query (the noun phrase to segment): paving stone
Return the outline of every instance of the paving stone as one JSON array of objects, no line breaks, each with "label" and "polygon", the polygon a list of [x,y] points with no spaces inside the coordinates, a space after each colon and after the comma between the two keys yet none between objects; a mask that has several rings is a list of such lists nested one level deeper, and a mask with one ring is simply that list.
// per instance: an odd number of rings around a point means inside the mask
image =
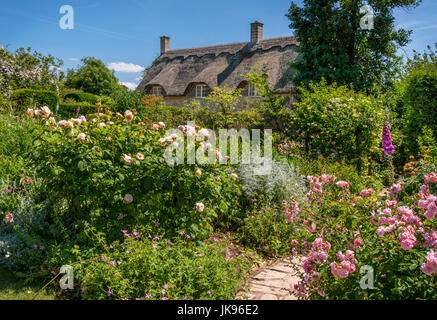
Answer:
[{"label": "paving stone", "polygon": [[[303,258],[301,257],[291,257],[291,259],[275,260],[264,262],[259,270],[252,277],[249,281],[250,291],[244,295],[250,300],[297,300],[297,295],[289,291],[294,288],[294,284],[298,284],[299,278],[296,274],[296,268],[302,270],[301,265]],[[241,295],[237,295],[237,297],[241,297]]]}]

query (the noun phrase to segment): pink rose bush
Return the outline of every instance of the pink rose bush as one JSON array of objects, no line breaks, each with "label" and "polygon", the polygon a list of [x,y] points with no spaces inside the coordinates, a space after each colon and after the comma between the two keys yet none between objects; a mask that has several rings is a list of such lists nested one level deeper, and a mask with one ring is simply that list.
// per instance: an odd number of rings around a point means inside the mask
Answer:
[{"label": "pink rose bush", "polygon": [[[296,204],[301,210],[293,212],[288,206],[284,206],[289,221],[299,228],[299,235],[293,242],[293,254],[303,254],[304,258],[301,265],[300,282],[294,288],[297,294],[304,299],[376,299],[427,298],[436,297],[435,292],[431,292],[428,288],[433,287],[437,270],[437,226],[436,209],[437,197],[429,193],[433,184],[437,183],[435,172],[425,175],[424,184],[426,188],[421,188],[418,193],[398,200],[398,195],[403,189],[402,183],[395,183],[389,190],[388,198],[379,198],[373,189],[363,189],[357,197],[349,191],[350,182],[344,181],[336,181],[335,177],[319,176],[310,176],[306,178],[310,188],[307,194],[307,203]],[[358,271],[365,266],[371,266],[375,273],[375,289],[364,290],[360,288],[360,280],[363,275]],[[308,228],[314,223],[318,228]],[[313,243],[309,247],[306,243]]]}]

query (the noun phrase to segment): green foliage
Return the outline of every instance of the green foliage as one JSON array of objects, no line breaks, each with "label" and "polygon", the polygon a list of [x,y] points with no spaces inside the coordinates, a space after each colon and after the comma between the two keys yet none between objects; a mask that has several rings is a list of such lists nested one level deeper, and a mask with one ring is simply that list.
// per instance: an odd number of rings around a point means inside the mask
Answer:
[{"label": "green foliage", "polygon": [[32,137],[31,132],[36,129],[34,121],[30,121],[26,118],[22,118],[19,116],[13,116],[9,114],[0,114],[0,180],[7,179],[8,175],[12,179],[16,178],[20,174],[28,168],[25,158],[26,153],[31,149],[33,137]]},{"label": "green foliage", "polygon": [[28,89],[19,89],[14,91],[10,98],[13,100],[21,100],[18,102],[18,106],[22,106],[23,112],[27,108],[32,108],[36,107],[47,106],[51,109],[55,109],[59,102],[59,97],[55,91],[38,90]]},{"label": "green foliage", "polygon": [[311,83],[308,90],[304,88],[299,88],[299,102],[295,103],[291,114],[290,129],[290,135],[294,141],[304,143],[307,153],[312,154],[316,152],[325,157],[335,154],[339,160],[345,160],[349,163],[356,163],[359,173],[362,168],[362,162],[370,153],[379,151],[380,138],[383,116],[381,102],[350,90],[346,86],[328,85],[324,80],[317,84]]},{"label": "green foliage", "polygon": [[244,223],[238,230],[236,236],[241,243],[246,247],[255,249],[259,252],[268,257],[273,257],[288,256],[292,248],[291,243],[295,236],[296,226],[288,221],[284,213],[276,208],[267,207],[256,210],[249,214],[247,218],[245,218]]},{"label": "green foliage", "polygon": [[[57,114],[58,117],[67,118],[76,117],[79,115],[89,115],[97,112],[98,108],[96,105],[87,103],[88,102],[77,102],[75,103],[61,103],[59,104],[59,108]],[[80,108],[78,114],[77,112],[78,108]]]},{"label": "green foliage", "polygon": [[69,91],[71,92],[67,92],[63,97],[64,101],[70,99],[71,99],[77,102],[88,102],[89,104],[93,104],[93,105],[99,102],[99,98],[96,96],[92,94],[78,91]]},{"label": "green foliage", "polygon": [[108,248],[103,261],[93,262],[85,266],[78,271],[80,286],[84,289],[80,294],[82,299],[111,299],[172,300],[187,300],[233,299],[248,276],[252,262],[249,255],[235,254],[235,248],[227,241],[205,243],[198,246],[194,246],[188,242],[176,239],[173,243],[167,239],[141,239],[129,238],[119,246],[114,245],[114,249]]},{"label": "green foliage", "polygon": [[[30,285],[26,284],[23,280],[13,275],[11,271],[7,269],[0,268],[0,300],[31,300],[36,292],[45,284],[34,284]],[[38,295],[37,300],[55,300],[55,295],[50,290],[45,289]]]},{"label": "green foliage", "polygon": [[[138,230],[157,222],[164,226],[168,235],[174,235],[183,230],[197,240],[207,237],[217,220],[222,221],[226,217],[239,217],[240,208],[235,197],[241,193],[236,180],[230,177],[231,172],[226,171],[227,166],[217,165],[197,165],[170,166],[165,162],[164,153],[165,149],[160,139],[165,137],[162,128],[157,131],[143,128],[142,123],[130,122],[123,117],[111,118],[110,114],[98,116],[90,122],[75,124],[72,128],[57,126],[44,127],[41,131],[32,151],[32,161],[40,178],[45,182],[47,196],[56,204],[66,204],[62,210],[53,212],[62,222],[70,238],[81,237],[85,222],[90,222],[100,232],[104,232],[110,241],[121,238],[121,230],[130,226],[136,226]],[[201,213],[196,211],[196,203],[204,203],[204,209]],[[133,203],[127,203],[124,199],[127,193],[134,198]],[[130,154],[132,161],[131,165],[122,159]],[[203,172],[200,178],[194,174],[199,167]],[[86,134],[82,141],[78,138],[80,133]]]},{"label": "green foliage", "polygon": [[391,0],[387,1],[371,0],[366,2],[374,9],[374,28],[370,30],[364,30],[360,28],[360,21],[363,15],[359,12],[363,1],[335,0],[325,0],[321,1],[305,0],[301,8],[293,1],[286,16],[290,19],[290,27],[294,32],[299,42],[297,49],[300,56],[292,65],[297,71],[295,83],[299,85],[302,81],[306,87],[312,81],[320,81],[323,77],[330,83],[337,83],[345,85],[350,85],[359,90],[372,90],[383,87],[392,87],[400,59],[395,55],[397,48],[404,46],[408,43],[411,31],[395,28],[393,10],[397,8],[413,8],[419,4],[421,0]]},{"label": "green foliage", "polygon": [[152,106],[144,106],[138,109],[138,113],[143,120],[149,124],[157,123],[162,120],[169,128],[175,128],[181,124],[185,124],[189,121],[193,120],[191,111],[186,108],[181,107],[169,106],[156,105]]},{"label": "green foliage", "polygon": [[228,114],[234,110],[236,105],[240,102],[241,98],[241,89],[232,90],[228,90],[226,87],[222,88],[216,86],[211,93],[205,98],[206,106],[210,109],[218,111],[224,114]]},{"label": "green foliage", "polygon": [[381,166],[373,168],[375,172],[370,176],[365,174],[359,175],[353,165],[349,164],[343,160],[339,160],[334,157],[329,157],[325,158],[320,156],[316,159],[310,159],[305,157],[296,162],[304,176],[319,176],[326,174],[334,173],[338,180],[347,181],[351,182],[350,191],[358,194],[363,189],[371,188],[375,190],[380,190],[384,187],[382,181],[383,177]]},{"label": "green foliage", "polygon": [[82,65],[77,70],[71,69],[68,70],[65,84],[66,88],[71,88],[98,95],[110,95],[115,87],[119,87],[117,79],[112,71],[109,70],[102,61],[92,57],[87,57],[82,59]]},{"label": "green foliage", "polygon": [[265,69],[260,73],[258,73],[255,68],[254,72],[248,74],[247,78],[249,82],[255,86],[259,95],[264,99],[260,100],[253,101],[255,110],[259,113],[264,122],[264,127],[280,130],[282,130],[284,126],[283,126],[281,114],[284,111],[285,107],[288,103],[288,98],[283,97],[276,94],[274,88],[271,87],[268,82],[268,76]]},{"label": "green foliage", "polygon": [[437,139],[437,94],[437,62],[436,53],[430,52],[431,53],[417,54],[408,62],[407,67],[408,72],[404,77],[401,84],[402,90],[402,94],[399,99],[405,109],[404,132],[406,136],[405,142],[408,153],[413,155],[417,154],[418,150],[417,140],[425,126],[432,130],[435,139]]},{"label": "green foliage", "polygon": [[111,92],[110,97],[113,103],[113,110],[117,112],[123,112],[127,110],[134,109],[138,110],[141,106],[141,94],[137,91],[130,91],[125,88],[121,86],[118,86]]}]

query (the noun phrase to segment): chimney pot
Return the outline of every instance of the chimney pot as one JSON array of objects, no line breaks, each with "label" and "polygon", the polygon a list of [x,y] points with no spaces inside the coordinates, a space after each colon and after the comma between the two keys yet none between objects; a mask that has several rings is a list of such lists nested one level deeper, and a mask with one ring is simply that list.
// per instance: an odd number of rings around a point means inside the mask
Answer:
[{"label": "chimney pot", "polygon": [[257,43],[263,39],[263,23],[261,23],[257,20],[253,23],[251,23],[251,42],[255,42]]},{"label": "chimney pot", "polygon": [[161,54],[163,54],[168,51],[170,50],[170,37],[166,36],[161,36],[160,41],[160,48]]}]

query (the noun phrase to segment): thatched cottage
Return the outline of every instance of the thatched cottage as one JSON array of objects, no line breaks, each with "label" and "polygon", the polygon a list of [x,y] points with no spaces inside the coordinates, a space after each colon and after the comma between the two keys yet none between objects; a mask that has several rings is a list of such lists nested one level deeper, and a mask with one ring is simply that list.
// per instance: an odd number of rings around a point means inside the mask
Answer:
[{"label": "thatched cottage", "polygon": [[258,97],[256,88],[247,82],[246,75],[255,67],[260,70],[265,67],[270,83],[275,89],[277,94],[291,96],[294,92],[294,87],[290,80],[290,61],[298,57],[295,50],[297,43],[293,36],[269,39],[263,39],[263,24],[255,20],[251,25],[250,42],[245,42],[185,49],[170,50],[170,38],[166,36],[161,36],[161,55],[154,62],[137,88],[141,93],[152,94],[163,97],[165,102],[170,105],[181,105],[189,99],[201,99],[207,96],[214,87],[225,87],[232,90],[242,88],[242,97],[240,108]]}]

